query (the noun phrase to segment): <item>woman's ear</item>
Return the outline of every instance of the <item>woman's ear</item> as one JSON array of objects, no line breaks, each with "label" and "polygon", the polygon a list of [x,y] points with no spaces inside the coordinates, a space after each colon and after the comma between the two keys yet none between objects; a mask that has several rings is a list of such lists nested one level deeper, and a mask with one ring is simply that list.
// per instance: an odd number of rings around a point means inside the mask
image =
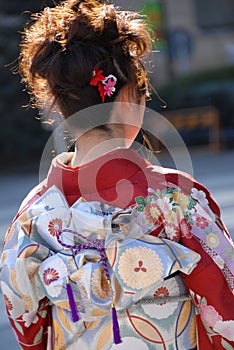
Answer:
[{"label": "woman's ear", "polygon": [[134,141],[142,126],[145,108],[145,99],[144,95],[140,100],[136,96],[136,92],[132,89],[136,88],[130,84],[126,84],[120,91],[116,100],[115,106],[112,115],[111,119],[111,123],[117,123],[124,133],[124,138],[129,140],[129,147],[133,141]]}]

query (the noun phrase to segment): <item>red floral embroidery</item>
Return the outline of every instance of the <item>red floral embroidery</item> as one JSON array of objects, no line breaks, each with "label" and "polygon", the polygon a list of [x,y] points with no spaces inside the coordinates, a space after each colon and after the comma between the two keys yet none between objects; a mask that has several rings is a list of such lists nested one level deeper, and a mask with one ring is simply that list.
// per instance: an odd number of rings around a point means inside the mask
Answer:
[{"label": "red floral embroidery", "polygon": [[204,217],[197,217],[196,220],[196,225],[202,229],[205,229],[209,225],[207,221]]},{"label": "red floral embroidery", "polygon": [[44,283],[48,286],[49,285],[53,282],[59,279],[59,274],[56,270],[52,268],[48,268],[48,269],[44,271],[43,275],[43,279]]},{"label": "red floral embroidery", "polygon": [[[167,288],[165,287],[161,287],[157,289],[154,294],[154,297],[169,297],[169,292]],[[166,302],[162,302],[162,303],[159,304],[161,305],[166,304],[164,303]]]},{"label": "red floral embroidery", "polygon": [[134,269],[134,272],[139,272],[140,271],[147,272],[147,269],[143,267],[143,263],[140,259],[140,261],[138,261],[138,267]]},{"label": "red floral embroidery", "polygon": [[58,218],[54,218],[56,219],[51,220],[48,225],[48,230],[50,234],[50,235],[55,236],[58,234],[59,230],[63,229],[62,228],[62,220]]},{"label": "red floral embroidery", "polygon": [[9,311],[13,310],[13,306],[11,302],[8,297],[4,294],[5,295],[3,295],[7,310]]},{"label": "red floral embroidery", "polygon": [[157,205],[153,203],[148,205],[147,206],[145,209],[145,216],[147,221],[152,224],[156,225],[161,223],[161,214],[159,210]]},{"label": "red floral embroidery", "polygon": [[166,237],[173,241],[178,242],[180,239],[180,232],[179,227],[175,226],[177,225],[171,224],[166,224],[165,227],[166,233]]},{"label": "red floral embroidery", "polygon": [[187,238],[191,238],[192,237],[191,232],[192,227],[187,221],[185,218],[183,218],[180,223],[180,227],[181,231],[183,237]]}]

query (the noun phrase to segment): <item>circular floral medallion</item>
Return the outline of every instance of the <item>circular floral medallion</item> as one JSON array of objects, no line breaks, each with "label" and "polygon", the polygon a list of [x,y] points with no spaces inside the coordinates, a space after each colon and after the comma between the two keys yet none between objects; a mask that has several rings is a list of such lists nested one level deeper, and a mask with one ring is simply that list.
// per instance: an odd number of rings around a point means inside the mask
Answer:
[{"label": "circular floral medallion", "polygon": [[165,228],[166,236],[169,239],[173,241],[178,242],[180,239],[180,231],[179,227],[173,224],[168,224],[166,223],[164,227]]},{"label": "circular floral medallion", "polygon": [[175,192],[173,195],[173,197],[174,201],[180,205],[183,209],[187,208],[187,207],[189,203],[189,201],[188,196],[187,196],[183,193],[179,192]]},{"label": "circular floral medallion", "polygon": [[60,218],[56,218],[52,220],[51,220],[48,225],[48,230],[50,234],[50,235],[55,236],[59,233],[58,232],[62,229],[62,220]]},{"label": "circular floral medallion", "polygon": [[218,246],[220,242],[219,237],[215,234],[211,232],[211,233],[208,234],[206,238],[206,242],[209,247],[214,248]]},{"label": "circular floral medallion", "polygon": [[206,229],[204,228],[208,227],[209,224],[207,220],[203,217],[200,217],[200,216],[196,218],[196,226],[197,226],[202,229]]},{"label": "circular floral medallion", "polygon": [[120,257],[119,262],[118,272],[120,277],[126,285],[133,289],[138,290],[149,286],[158,281],[162,278],[163,269],[161,261],[157,254],[151,249],[144,247],[140,246],[127,249]]},{"label": "circular floral medallion", "polygon": [[56,256],[50,258],[45,260],[40,267],[39,272],[41,280],[48,294],[52,297],[57,297],[60,295],[64,288],[64,277],[67,276],[67,267],[63,261],[63,260],[59,258]]},{"label": "circular floral medallion", "polygon": [[158,208],[158,205],[154,203],[150,203],[152,204],[148,204],[145,209],[145,217],[148,223],[149,222],[151,224],[157,225],[155,224],[160,224],[161,220],[161,214]]},{"label": "circular floral medallion", "polygon": [[160,304],[156,304],[156,302],[154,305],[150,304],[142,305],[144,312],[148,315],[153,318],[159,319],[163,319],[167,318],[174,313],[179,303],[175,302],[167,302],[163,301],[163,298],[174,296],[179,296],[180,292],[178,284],[174,278],[168,280],[160,282],[160,284],[158,284],[158,288],[155,291],[153,295],[156,298],[162,298],[162,302]]},{"label": "circular floral medallion", "polygon": [[44,283],[48,286],[53,282],[59,279],[59,275],[58,271],[57,271],[53,268],[49,268],[43,272],[43,279]]}]

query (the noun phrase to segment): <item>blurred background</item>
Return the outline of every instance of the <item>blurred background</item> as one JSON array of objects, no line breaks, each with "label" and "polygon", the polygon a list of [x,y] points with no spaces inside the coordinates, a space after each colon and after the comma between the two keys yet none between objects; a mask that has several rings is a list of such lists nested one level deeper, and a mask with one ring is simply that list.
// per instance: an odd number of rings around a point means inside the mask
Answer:
[{"label": "blurred background", "polygon": [[[151,83],[161,98],[166,101],[167,108],[164,112],[163,104],[154,93],[151,100],[148,104],[149,107],[165,114],[177,128],[188,146],[209,144],[211,148],[228,149],[234,147],[234,1],[228,0],[116,0],[115,3],[131,10],[137,10],[148,16],[152,33],[155,38],[154,51],[150,57],[148,65],[150,72]],[[1,118],[0,141],[0,155],[2,160],[0,167],[4,170],[6,166],[20,166],[37,163],[44,145],[48,137],[49,131],[44,129],[36,118],[38,111],[25,107],[28,103],[28,96],[20,82],[20,76],[11,72],[17,64],[18,51],[21,35],[25,22],[29,20],[31,12],[39,11],[46,5],[52,5],[57,0],[0,0],[0,67],[1,71],[0,84],[0,114]],[[210,108],[201,108],[203,105]]]},{"label": "blurred background", "polygon": [[[234,0],[118,0],[114,3],[131,10],[137,10],[149,17],[148,23],[155,38],[154,49],[147,64],[150,71],[151,84],[156,91],[152,95],[152,100],[148,102],[148,106],[166,117],[177,129],[189,150],[193,164],[194,176],[209,188],[221,207],[223,218],[232,236],[234,237],[234,223],[233,219],[234,199]],[[17,60],[21,35],[25,22],[30,19],[30,13],[39,11],[47,5],[52,6],[57,1],[49,0],[0,0],[0,158],[0,248],[7,229],[20,203],[30,189],[38,183],[38,169],[42,151],[52,131],[46,129],[38,119],[38,111],[27,107],[29,99],[20,80],[20,76],[11,72],[17,64]],[[4,311],[3,301],[0,294],[0,307],[3,313],[0,318],[0,349],[18,349],[11,330],[8,325]],[[155,139],[149,134],[153,145],[161,150],[159,161],[164,165],[170,165],[165,151],[159,141]]]}]

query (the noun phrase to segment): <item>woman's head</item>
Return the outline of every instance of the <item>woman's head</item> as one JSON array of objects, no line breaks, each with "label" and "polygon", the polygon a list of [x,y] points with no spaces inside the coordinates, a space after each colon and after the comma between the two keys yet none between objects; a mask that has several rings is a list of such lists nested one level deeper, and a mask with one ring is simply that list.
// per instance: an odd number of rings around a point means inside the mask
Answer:
[{"label": "woman's head", "polygon": [[140,19],[138,14],[119,10],[103,1],[97,0],[86,0],[82,1],[68,0],[61,3],[53,8],[46,8],[40,13],[33,16],[34,23],[26,29],[21,46],[20,63],[20,71],[32,96],[34,104],[42,108],[46,105],[58,105],[65,118],[85,108],[102,103],[102,99],[98,87],[90,85],[95,67],[102,71],[105,77],[112,75],[117,78],[114,94],[105,95],[105,102],[112,102],[116,100],[122,88],[127,86],[135,100],[139,101],[148,94],[148,81],[145,69],[141,61],[145,54],[151,48],[151,40],[145,22]]}]

